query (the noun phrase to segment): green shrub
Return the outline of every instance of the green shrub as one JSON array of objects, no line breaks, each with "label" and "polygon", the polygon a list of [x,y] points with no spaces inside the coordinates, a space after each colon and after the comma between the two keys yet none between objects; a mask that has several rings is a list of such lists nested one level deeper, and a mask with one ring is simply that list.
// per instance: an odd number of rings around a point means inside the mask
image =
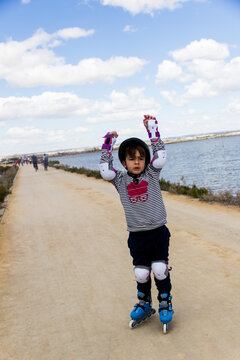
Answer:
[{"label": "green shrub", "polygon": [[0,166],[0,174],[2,174],[8,171],[11,167],[12,166]]},{"label": "green shrub", "polygon": [[1,185],[0,186],[0,203],[4,201],[5,198],[8,194],[9,193],[5,186]]},{"label": "green shrub", "polygon": [[[240,206],[240,190],[235,197],[233,196],[230,191],[220,192],[218,194],[214,194],[206,188],[202,187],[198,188],[196,185],[188,186],[185,183],[184,177],[181,177],[180,181],[184,184],[176,183],[170,183],[170,181],[167,181],[162,178],[159,181],[160,186],[162,191],[167,191],[171,193],[184,195],[199,199],[205,201],[211,202],[212,201],[221,203],[227,205],[231,205]],[[71,167],[71,168],[67,165],[60,164],[58,162],[53,166],[57,169],[60,169],[74,173],[86,175],[88,177],[93,177],[97,179],[102,179],[100,171],[87,169],[83,167],[78,168],[76,167]]]},{"label": "green shrub", "polygon": [[49,160],[48,165],[50,166],[54,166],[58,164],[59,164],[61,163],[57,160]]},{"label": "green shrub", "polygon": [[1,166],[0,168],[0,172],[2,176],[0,178],[0,203],[2,203],[7,195],[9,194],[9,191],[13,183],[15,177],[18,170],[18,167],[14,166],[7,166],[5,167]]},{"label": "green shrub", "polygon": [[218,202],[226,205],[230,205],[239,206],[240,208],[240,191],[237,192],[236,196],[232,195],[233,194],[229,191],[225,191],[214,194],[213,193],[209,191],[208,194],[207,194],[203,196],[203,200],[209,202]]},{"label": "green shrub", "polygon": [[179,183],[170,183],[169,181],[165,181],[165,180],[161,178],[159,182],[162,190],[168,191],[172,193],[186,195],[196,198],[201,198],[204,196],[202,195],[208,194],[208,190],[206,188],[202,188],[204,187],[199,188],[195,185],[191,186],[188,186],[184,184],[182,185]]}]

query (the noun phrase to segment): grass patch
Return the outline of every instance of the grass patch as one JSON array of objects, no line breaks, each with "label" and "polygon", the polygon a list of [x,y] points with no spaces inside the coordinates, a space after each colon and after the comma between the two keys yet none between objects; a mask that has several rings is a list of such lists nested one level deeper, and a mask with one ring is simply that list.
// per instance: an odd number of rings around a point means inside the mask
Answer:
[{"label": "grass patch", "polygon": [[210,191],[203,187],[199,188],[195,185],[192,186],[182,185],[179,183],[171,183],[161,178],[159,182],[160,184],[161,189],[172,193],[190,196],[196,198],[202,198],[203,196],[208,194],[208,192]]},{"label": "grass patch", "polygon": [[70,167],[67,165],[60,164],[59,161],[55,160],[53,161],[49,161],[49,166],[52,166],[56,168],[57,169],[61,169],[68,172],[80,174],[85,175],[88,177],[93,177],[97,179],[102,179],[101,174],[100,176],[100,171],[87,169],[83,167],[77,168],[79,167]]},{"label": "grass patch", "polygon": [[6,187],[1,185],[0,183],[0,205],[4,200],[5,198],[9,193]]},{"label": "grass patch", "polygon": [[209,193],[203,196],[203,200],[209,202],[218,202],[227,205],[232,205],[240,207],[240,191],[237,192],[235,197],[234,197],[230,191],[225,191],[214,194],[213,193],[209,191]]},{"label": "grass patch", "polygon": [[[199,188],[195,185],[189,186],[186,185],[183,177],[180,178],[183,184],[179,183],[172,183],[161,178],[159,182],[161,189],[168,192],[176,194],[184,195],[199,199],[203,201],[210,202],[217,202],[225,205],[229,205],[240,206],[240,191],[237,192],[236,196],[232,195],[231,191],[226,191],[215,194],[210,190],[204,187]],[[88,177],[93,177],[97,179],[102,179],[100,171],[87,169],[83,167],[79,168],[75,167],[70,167],[67,165],[63,165],[56,160],[49,162],[49,166],[53,166],[57,169],[61,169],[73,173],[82,174]]]},{"label": "grass patch", "polygon": [[18,167],[14,166],[0,166],[0,207],[4,201],[5,197],[10,193],[10,188],[11,188],[15,177],[18,170]]}]

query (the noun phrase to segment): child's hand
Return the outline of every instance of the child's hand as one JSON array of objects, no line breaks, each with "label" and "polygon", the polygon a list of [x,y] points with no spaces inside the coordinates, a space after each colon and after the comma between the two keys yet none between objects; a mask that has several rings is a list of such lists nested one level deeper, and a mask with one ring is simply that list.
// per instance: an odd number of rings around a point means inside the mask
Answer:
[{"label": "child's hand", "polygon": [[105,139],[103,144],[102,146],[102,150],[107,150],[111,152],[112,152],[114,145],[115,144],[117,140],[116,138],[118,137],[118,133],[115,131],[110,131],[112,132],[108,132],[103,138]]},{"label": "child's hand", "polygon": [[143,122],[145,127],[146,127],[148,134],[149,137],[151,141],[156,141],[159,137],[160,139],[160,134],[158,128],[158,123],[155,117],[154,117],[150,115],[144,115],[144,119]]},{"label": "child's hand", "polygon": [[113,136],[117,138],[119,136],[117,132],[115,131],[111,131],[113,132],[109,132],[109,135],[115,135]]},{"label": "child's hand", "polygon": [[143,122],[145,127],[147,128],[148,120],[156,120],[156,117],[154,117],[150,115],[144,115],[144,117]]}]

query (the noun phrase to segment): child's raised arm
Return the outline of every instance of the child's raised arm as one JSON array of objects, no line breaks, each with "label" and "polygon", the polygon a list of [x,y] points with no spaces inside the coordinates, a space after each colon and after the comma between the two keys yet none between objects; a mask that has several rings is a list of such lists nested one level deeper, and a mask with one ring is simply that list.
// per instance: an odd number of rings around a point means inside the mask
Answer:
[{"label": "child's raised arm", "polygon": [[159,169],[163,169],[161,168],[165,165],[166,159],[166,153],[163,141],[161,140],[160,135],[158,128],[158,122],[155,117],[154,117],[150,115],[144,115],[143,123],[147,130],[149,138],[150,139],[153,150],[153,159],[152,164],[154,168]]},{"label": "child's raised arm", "polygon": [[116,172],[113,166],[112,162],[113,164],[112,150],[118,136],[118,134],[116,131],[112,131],[107,133],[104,137],[104,142],[102,146],[102,155],[100,160],[100,164],[99,166],[101,175],[103,179],[109,181],[114,179],[116,175]]}]

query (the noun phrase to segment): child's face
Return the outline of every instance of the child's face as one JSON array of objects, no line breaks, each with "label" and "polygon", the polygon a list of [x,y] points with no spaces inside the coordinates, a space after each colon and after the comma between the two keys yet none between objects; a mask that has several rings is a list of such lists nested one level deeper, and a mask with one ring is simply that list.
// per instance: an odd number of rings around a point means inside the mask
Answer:
[{"label": "child's face", "polygon": [[140,174],[144,171],[145,165],[145,156],[142,156],[138,150],[137,149],[134,156],[130,156],[128,153],[126,156],[126,161],[123,161],[123,165],[128,171],[129,172],[135,175],[139,175]]}]

